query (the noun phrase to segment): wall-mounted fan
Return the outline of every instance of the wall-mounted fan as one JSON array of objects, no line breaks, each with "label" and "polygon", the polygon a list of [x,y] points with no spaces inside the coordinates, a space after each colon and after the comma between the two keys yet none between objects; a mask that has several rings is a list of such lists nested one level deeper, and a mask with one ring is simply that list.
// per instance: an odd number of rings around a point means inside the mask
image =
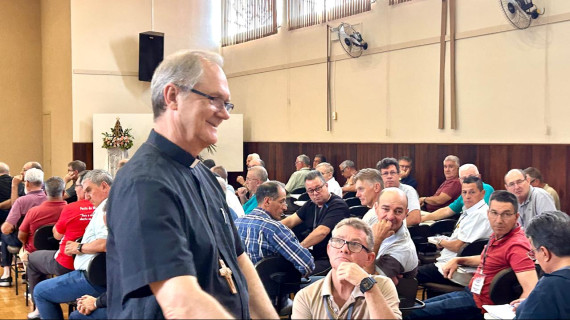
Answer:
[{"label": "wall-mounted fan", "polygon": [[502,9],[510,23],[515,27],[519,29],[525,29],[529,27],[533,19],[537,19],[540,15],[544,14],[544,8],[542,11],[538,9],[532,0],[499,0]]},{"label": "wall-mounted fan", "polygon": [[354,58],[360,57],[362,54],[362,52],[368,48],[368,43],[364,42],[362,37],[360,33],[355,30],[350,24],[345,23],[341,23],[337,29],[339,41],[340,41],[341,45],[347,54]]}]

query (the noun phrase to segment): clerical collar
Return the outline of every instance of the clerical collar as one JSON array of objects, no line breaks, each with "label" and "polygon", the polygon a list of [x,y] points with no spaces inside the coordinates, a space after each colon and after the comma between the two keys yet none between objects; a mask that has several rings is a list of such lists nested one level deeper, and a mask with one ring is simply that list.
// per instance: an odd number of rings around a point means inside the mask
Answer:
[{"label": "clerical collar", "polygon": [[174,143],[152,129],[147,140],[147,142],[161,151],[169,157],[185,166],[189,167],[193,167],[200,161],[194,157],[189,153]]}]

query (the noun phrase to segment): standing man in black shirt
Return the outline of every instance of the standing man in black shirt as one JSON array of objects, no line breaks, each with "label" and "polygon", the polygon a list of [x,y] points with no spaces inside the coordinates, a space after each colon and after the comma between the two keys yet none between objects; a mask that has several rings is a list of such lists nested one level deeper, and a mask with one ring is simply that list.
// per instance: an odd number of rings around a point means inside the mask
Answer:
[{"label": "standing man in black shirt", "polygon": [[221,68],[222,58],[214,53],[182,51],[167,57],[155,71],[151,85],[154,125],[149,137],[132,158],[118,173],[109,199],[108,218],[109,235],[107,245],[108,318],[231,318],[278,318],[250,260],[244,251],[223,194],[215,177],[197,158],[200,151],[217,142],[217,127],[225,120],[229,119],[233,104],[228,102],[230,94],[226,77]]},{"label": "standing man in black shirt", "polygon": [[349,217],[348,207],[345,201],[338,196],[329,192],[327,183],[321,173],[316,170],[311,170],[305,178],[305,188],[311,200],[306,203],[294,214],[282,220],[283,224],[291,229],[299,225],[310,233],[304,239],[300,238],[302,246],[310,249],[315,261],[315,267],[313,274],[319,273],[325,270],[331,266],[327,252],[327,246],[328,242],[331,237],[331,230],[343,219]]}]

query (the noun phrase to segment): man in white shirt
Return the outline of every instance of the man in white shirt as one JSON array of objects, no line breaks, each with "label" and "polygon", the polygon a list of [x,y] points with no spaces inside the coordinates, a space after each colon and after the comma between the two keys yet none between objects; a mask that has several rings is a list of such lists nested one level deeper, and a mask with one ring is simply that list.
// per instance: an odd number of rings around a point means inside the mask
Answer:
[{"label": "man in white shirt", "polygon": [[458,251],[468,244],[480,239],[487,238],[491,235],[492,231],[487,215],[489,208],[484,199],[485,193],[481,179],[477,177],[466,177],[462,183],[462,194],[464,205],[460,219],[458,221],[452,234],[449,238],[443,237],[439,237],[437,247],[443,249],[440,256],[435,263],[419,266],[417,278],[420,284],[426,283],[459,284],[445,278],[438,267],[443,265],[456,256]]},{"label": "man in white shirt", "polygon": [[337,195],[342,198],[342,189],[338,182],[335,180],[334,175],[334,167],[330,164],[326,162],[322,162],[317,165],[315,169],[321,173],[325,179],[328,185],[329,192],[330,192]]}]

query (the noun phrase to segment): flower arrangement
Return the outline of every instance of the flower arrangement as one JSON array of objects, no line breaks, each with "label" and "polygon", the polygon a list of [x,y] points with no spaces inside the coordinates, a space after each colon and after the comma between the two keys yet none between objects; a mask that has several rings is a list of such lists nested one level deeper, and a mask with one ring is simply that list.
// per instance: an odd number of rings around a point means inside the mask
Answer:
[{"label": "flower arrangement", "polygon": [[112,148],[119,148],[125,150],[130,149],[133,145],[134,137],[130,133],[131,129],[129,127],[123,131],[120,121],[118,117],[114,128],[111,128],[111,133],[107,132],[102,132],[103,138],[103,143],[102,147],[107,149]]}]

